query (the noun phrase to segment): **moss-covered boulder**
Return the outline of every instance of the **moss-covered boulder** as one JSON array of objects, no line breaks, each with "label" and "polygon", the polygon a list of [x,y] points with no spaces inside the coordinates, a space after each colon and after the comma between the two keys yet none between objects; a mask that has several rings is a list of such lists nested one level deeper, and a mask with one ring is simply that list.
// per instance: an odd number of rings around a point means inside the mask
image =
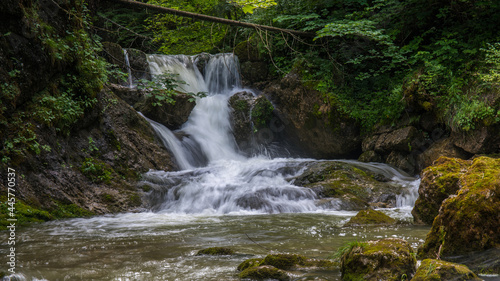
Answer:
[{"label": "moss-covered boulder", "polygon": [[459,281],[471,280],[478,281],[482,280],[475,274],[466,266],[441,260],[431,259],[426,259],[422,261],[422,262],[415,275],[410,281],[439,281],[441,280],[446,281],[450,280]]},{"label": "moss-covered boulder", "polygon": [[[432,258],[438,255],[442,257],[461,255],[494,248],[500,248],[500,159],[485,157],[479,157],[468,162],[459,175],[460,189],[456,194],[444,200],[437,216],[434,220],[430,231],[423,246],[419,250],[419,256]],[[451,180],[453,184],[456,179]]]},{"label": "moss-covered boulder", "polygon": [[383,205],[388,207],[395,206],[397,194],[402,192],[402,187],[391,182],[388,178],[381,174],[377,174],[361,166],[357,166],[348,163],[333,161],[325,161],[323,162],[314,162],[300,175],[294,178],[294,184],[310,188],[317,193],[319,198],[335,198],[335,200],[323,200],[322,204],[329,204],[328,208],[347,210],[359,210],[366,209],[371,204],[383,203]]},{"label": "moss-covered boulder", "polygon": [[208,248],[198,251],[197,255],[214,255],[212,256],[219,255],[233,255],[234,253],[234,251],[232,249],[223,247],[212,247]]},{"label": "moss-covered boulder", "polygon": [[296,254],[269,254],[261,261],[260,265],[269,265],[283,270],[287,270],[301,268],[329,268],[334,266],[333,262],[326,260],[310,259],[304,256]]},{"label": "moss-covered boulder", "polygon": [[382,280],[387,281],[401,281],[403,277],[409,278],[413,276],[416,270],[416,259],[410,244],[404,240],[400,239],[389,238],[375,241],[369,241],[366,243],[358,243],[347,249],[341,257],[341,266],[342,280],[347,281],[371,280],[376,281]]},{"label": "moss-covered boulder", "polygon": [[412,211],[412,214],[416,223],[432,224],[433,220],[438,214],[439,209],[443,201],[451,195],[455,194],[460,188],[460,180],[465,169],[468,165],[467,161],[455,158],[441,157],[433,163],[435,164],[423,170],[420,177],[422,178],[419,189],[419,196]]},{"label": "moss-covered boulder", "polygon": [[284,271],[279,269],[272,266],[264,265],[263,266],[251,267],[244,270],[238,276],[242,279],[263,280],[273,280],[286,281],[291,280],[290,276]]},{"label": "moss-covered boulder", "polygon": [[371,209],[366,209],[368,210],[363,210],[359,211],[357,215],[351,218],[344,226],[349,226],[370,225],[392,225],[397,223],[396,220],[388,216],[382,212]]},{"label": "moss-covered boulder", "polygon": [[263,259],[261,258],[251,258],[253,259],[248,259],[242,262],[237,268],[238,271],[242,271],[248,268],[252,267],[256,267],[260,265]]}]

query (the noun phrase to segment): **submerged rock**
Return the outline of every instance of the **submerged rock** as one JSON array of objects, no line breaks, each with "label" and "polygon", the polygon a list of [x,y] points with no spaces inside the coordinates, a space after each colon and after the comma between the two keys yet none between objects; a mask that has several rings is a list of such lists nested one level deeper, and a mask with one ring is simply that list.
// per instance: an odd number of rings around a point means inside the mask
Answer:
[{"label": "submerged rock", "polygon": [[[318,269],[325,270],[332,269],[335,265],[331,260],[311,259],[302,255],[294,254],[271,254],[262,259],[249,259],[243,262],[238,266],[238,270],[241,271],[240,276],[242,278],[250,278],[259,280],[268,279],[288,280],[289,276],[286,271],[291,270]],[[279,279],[284,278],[286,279]]]},{"label": "submerged rock", "polygon": [[[485,157],[479,157],[473,160],[462,162],[458,161],[461,171],[455,177],[449,176],[450,182],[444,186],[452,186],[458,182],[459,188],[455,195],[451,196],[444,200],[434,221],[424,244],[419,250],[419,256],[424,257],[434,257],[438,256],[447,257],[459,255],[496,248],[500,248],[500,200],[500,159]],[[449,163],[453,160],[449,160],[444,164]]]},{"label": "submerged rock", "polygon": [[416,223],[432,224],[433,220],[437,215],[442,202],[451,195],[455,194],[460,188],[460,180],[466,167],[468,166],[468,162],[464,160],[453,158],[441,157],[435,162],[434,166],[429,167],[422,171],[421,178],[422,178],[419,189],[419,196],[412,211],[412,214]]},{"label": "submerged rock", "polygon": [[347,281],[356,281],[360,280],[377,281],[381,280],[388,281],[402,281],[404,277],[409,278],[414,275],[416,268],[416,260],[412,249],[409,243],[401,239],[389,238],[375,241],[369,241],[365,243],[358,243],[347,249],[341,257],[341,266],[342,280]]},{"label": "submerged rock", "polygon": [[242,271],[239,275],[241,279],[264,280],[273,280],[286,281],[291,280],[290,276],[284,271],[276,268],[272,266],[264,265],[260,266],[248,268]]},{"label": "submerged rock", "polygon": [[422,261],[422,262],[415,275],[410,281],[439,281],[441,280],[446,281],[453,280],[460,281],[471,280],[478,281],[482,280],[475,274],[466,266],[441,260],[431,259],[426,259]]},{"label": "submerged rock", "polygon": [[382,212],[371,209],[366,209],[368,210],[363,210],[359,211],[357,215],[351,218],[344,226],[348,226],[369,225],[389,225],[396,224],[396,220],[388,216]]},{"label": "submerged rock", "polygon": [[223,247],[212,247],[197,251],[199,252],[195,255],[233,255],[234,253],[234,251],[232,249]]}]

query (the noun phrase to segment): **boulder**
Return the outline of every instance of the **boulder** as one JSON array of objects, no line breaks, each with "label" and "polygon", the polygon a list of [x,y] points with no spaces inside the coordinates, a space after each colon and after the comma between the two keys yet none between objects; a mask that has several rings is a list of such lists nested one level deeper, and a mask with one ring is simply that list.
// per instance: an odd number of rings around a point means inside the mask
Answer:
[{"label": "boulder", "polygon": [[450,138],[445,138],[432,143],[427,149],[417,156],[417,165],[419,170],[422,170],[432,165],[439,157],[443,156],[452,158],[469,159],[470,155],[460,148],[459,148],[453,144],[453,140]]},{"label": "boulder", "polygon": [[358,161],[365,162],[383,162],[383,159],[381,155],[376,152],[372,150],[367,150],[369,151],[365,151],[359,156]]},{"label": "boulder", "polygon": [[454,145],[461,148],[465,151],[472,154],[487,154],[496,153],[500,152],[500,124],[489,126],[484,126],[473,130],[468,132],[453,132],[451,136],[453,140]]},{"label": "boulder", "polygon": [[130,67],[131,69],[132,81],[136,82],[137,80],[142,79],[150,80],[151,76],[148,59],[147,58],[147,54],[137,49],[128,48],[124,50],[126,50],[128,55]]},{"label": "boulder", "polygon": [[134,105],[135,109],[151,119],[162,124],[172,130],[179,129],[188,119],[196,103],[192,100],[192,96],[183,93],[179,93],[173,97],[175,103],[162,103],[162,105],[155,105],[156,100],[153,96],[146,97]]},{"label": "boulder", "polygon": [[469,280],[478,281],[482,280],[475,274],[466,266],[441,260],[431,259],[426,259],[421,262],[421,264],[417,270],[415,275],[410,281],[451,281],[449,280],[464,281]]},{"label": "boulder", "polygon": [[423,135],[414,126],[410,126],[399,129],[386,133],[381,134],[378,138],[374,145],[373,149],[377,152],[382,153],[386,153],[395,151],[410,153],[412,150],[417,148],[419,143],[422,143],[423,139]]},{"label": "boulder", "polygon": [[381,280],[388,281],[402,281],[404,277],[409,278],[413,276],[416,270],[416,260],[412,249],[409,243],[402,239],[388,238],[383,240],[370,241],[363,243],[356,243],[346,250],[341,257],[341,268],[342,280],[347,281],[355,281],[360,280],[377,281]]},{"label": "boulder", "polygon": [[284,271],[276,268],[272,266],[262,265],[264,266],[252,267],[248,268],[240,272],[239,276],[241,279],[262,280],[271,280],[286,281],[291,280],[290,276]]},{"label": "boulder", "polygon": [[460,167],[465,166],[457,176],[448,176],[450,183],[445,187],[452,186],[458,181],[460,189],[453,195],[444,200],[434,221],[423,246],[419,248],[419,255],[424,258],[440,256],[447,257],[461,255],[500,247],[500,199],[500,160],[482,156],[466,162],[459,162]]},{"label": "boulder", "polygon": [[410,174],[416,174],[417,169],[416,168],[416,162],[415,158],[413,154],[409,154],[406,152],[402,152],[395,150],[394,149],[387,157],[385,162],[388,164],[398,168]]},{"label": "boulder", "polygon": [[229,105],[232,110],[232,114],[231,122],[234,136],[239,148],[245,151],[251,146],[251,141],[253,137],[253,128],[251,120],[251,110],[253,106],[255,98],[252,93],[246,92],[241,92],[233,95],[229,100]]},{"label": "boulder", "polygon": [[335,200],[327,200],[321,204],[330,204],[332,209],[336,206],[343,210],[359,210],[366,209],[369,203],[373,204],[380,203],[388,207],[395,206],[396,194],[401,193],[402,187],[389,181],[385,176],[374,173],[366,169],[346,163],[334,161],[313,162],[303,173],[292,180],[295,185],[311,188],[317,194],[319,198],[335,198]]},{"label": "boulder", "polygon": [[350,220],[343,226],[349,226],[370,225],[392,225],[398,222],[396,220],[388,216],[382,212],[371,209],[362,210],[357,213],[356,216],[350,218]]},{"label": "boulder", "polygon": [[422,223],[431,225],[437,215],[442,202],[451,195],[453,195],[459,190],[461,185],[460,181],[463,173],[468,166],[468,162],[464,160],[453,158],[441,157],[434,162],[434,166],[431,166],[423,170],[421,174],[421,181],[419,189],[419,196],[412,211],[412,214],[416,223]]}]

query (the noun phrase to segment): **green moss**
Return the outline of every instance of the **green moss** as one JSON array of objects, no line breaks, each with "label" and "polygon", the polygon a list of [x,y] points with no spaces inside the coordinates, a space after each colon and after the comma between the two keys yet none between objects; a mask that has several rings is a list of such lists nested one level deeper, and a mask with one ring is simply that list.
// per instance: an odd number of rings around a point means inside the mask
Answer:
[{"label": "green moss", "polygon": [[99,160],[91,157],[85,159],[80,167],[80,171],[88,178],[95,183],[110,183],[113,170],[110,166]]},{"label": "green moss", "polygon": [[[68,218],[83,217],[92,215],[92,213],[79,207],[74,204],[66,204],[56,201],[53,202],[54,206],[50,209],[46,210],[32,206],[26,202],[19,199],[15,201],[14,218],[17,219],[16,225],[21,226],[30,223],[44,222],[57,219]],[[5,230],[9,224],[7,219],[11,218],[8,202],[6,197],[2,196],[0,199],[0,230]]]},{"label": "green moss", "polygon": [[274,280],[285,281],[290,280],[290,277],[282,270],[276,268],[272,266],[260,266],[248,268],[242,271],[239,275],[241,279],[264,280]]},{"label": "green moss", "polygon": [[457,264],[441,260],[429,259],[424,259],[421,264],[412,280],[413,281],[424,281],[459,280],[481,280],[471,271],[465,265]]},{"label": "green moss", "polygon": [[266,256],[262,262],[261,265],[270,265],[280,269],[287,270],[294,267],[301,266],[305,266],[308,259],[304,256],[295,254],[272,254],[267,256]]},{"label": "green moss", "polygon": [[258,258],[252,258],[254,259],[250,259],[246,260],[243,262],[237,267],[238,271],[242,271],[248,268],[255,267],[259,266],[263,260],[264,259]]},{"label": "green moss", "polygon": [[212,247],[210,248],[209,248],[198,251],[197,255],[233,255],[234,253],[235,252],[231,249],[223,247]]},{"label": "green moss", "polygon": [[273,115],[272,114],[274,108],[270,101],[268,100],[264,97],[261,97],[257,98],[255,103],[252,109],[251,114],[252,121],[256,129],[261,129],[267,126],[270,122]]},{"label": "green moss", "polygon": [[369,209],[367,210],[363,210],[359,211],[357,215],[353,217],[347,222],[345,226],[366,225],[374,224],[381,225],[388,225],[395,224],[397,221],[394,219],[379,211]]},{"label": "green moss", "polygon": [[500,160],[487,157],[479,157],[467,162],[468,166],[462,170],[460,178],[461,187],[455,195],[444,201],[423,246],[419,250],[419,256],[424,257],[435,257],[438,252],[443,256],[464,254],[471,252],[485,250],[500,246],[497,233],[498,229],[498,220],[490,219],[497,216],[500,211],[500,199],[494,194],[500,194]]}]

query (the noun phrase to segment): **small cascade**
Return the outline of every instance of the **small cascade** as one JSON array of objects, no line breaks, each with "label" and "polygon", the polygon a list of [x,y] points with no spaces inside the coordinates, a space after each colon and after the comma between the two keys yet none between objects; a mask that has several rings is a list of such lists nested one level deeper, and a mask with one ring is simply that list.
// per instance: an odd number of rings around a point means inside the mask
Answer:
[{"label": "small cascade", "polygon": [[194,63],[194,57],[182,55],[168,56],[170,55],[148,55],[148,60],[150,67],[150,71],[153,77],[159,78],[161,75],[169,73],[175,75],[178,81],[180,82],[176,90],[187,93],[198,93],[202,92],[205,93],[209,91],[205,83],[203,76]]},{"label": "small cascade", "polygon": [[[168,73],[175,75],[187,84],[179,84],[179,91],[196,93],[201,92],[207,93],[205,97],[196,99],[196,104],[187,121],[178,131],[174,132],[160,124],[148,119],[151,124],[167,148],[171,150],[181,170],[176,172],[150,171],[144,175],[144,180],[154,186],[149,199],[152,209],[157,212],[178,213],[201,213],[220,214],[244,212],[270,213],[295,212],[315,212],[340,208],[338,204],[321,204],[316,192],[310,189],[294,185],[291,179],[302,172],[313,159],[273,158],[263,154],[247,157],[240,154],[232,132],[228,99],[237,92],[242,91],[239,75],[239,66],[237,58],[231,54],[210,55],[201,73],[195,62],[200,58],[181,55],[173,56],[149,55],[150,69],[153,77]],[[384,164],[345,161],[372,171],[402,187],[406,191],[396,197],[398,207],[412,206],[416,199],[415,186],[418,190],[418,180]]]},{"label": "small cascade", "polygon": [[133,82],[131,67],[128,53],[126,49],[123,49],[123,50],[125,61],[126,66],[128,75],[127,80],[128,86],[129,88],[133,88],[134,87]]}]

